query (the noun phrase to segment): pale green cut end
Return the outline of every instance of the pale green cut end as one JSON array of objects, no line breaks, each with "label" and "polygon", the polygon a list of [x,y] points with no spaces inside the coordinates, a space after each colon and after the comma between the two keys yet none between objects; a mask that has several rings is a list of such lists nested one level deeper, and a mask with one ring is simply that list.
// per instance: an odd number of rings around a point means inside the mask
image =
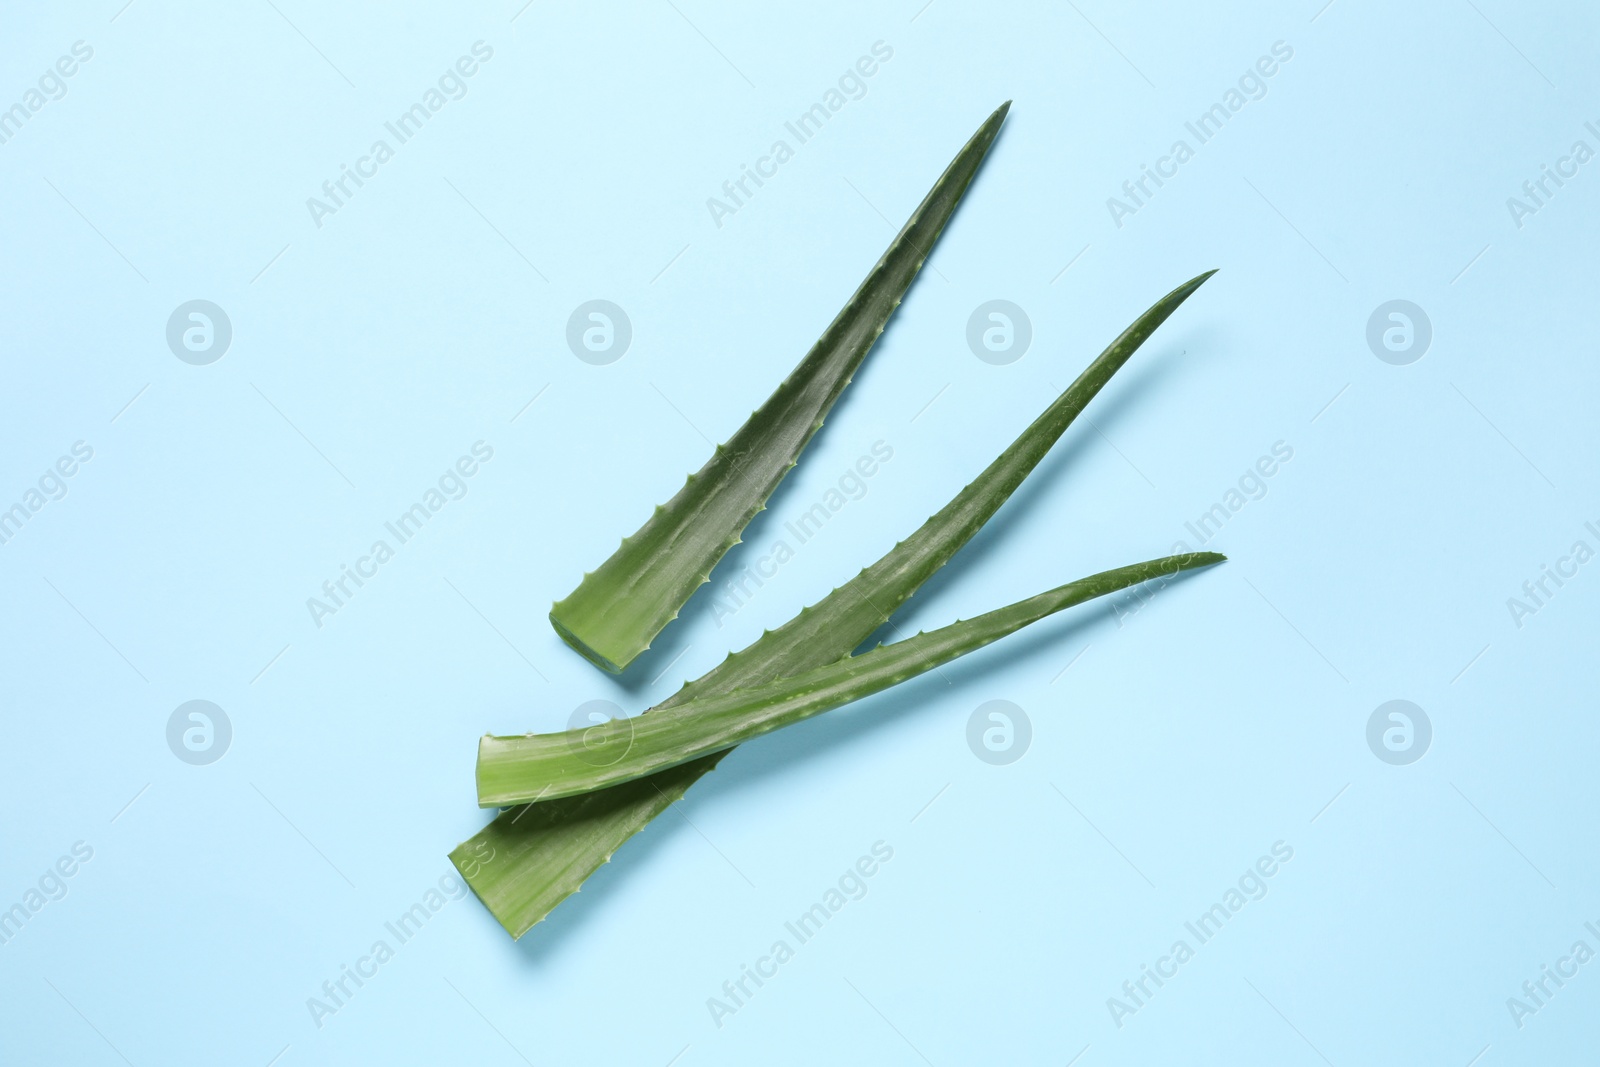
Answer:
[{"label": "pale green cut end", "polygon": [[558,619],[553,610],[548,617],[551,625],[564,642],[594,665],[609,673],[620,674],[627,660],[631,660],[636,653],[623,657],[624,663],[620,665],[586,643]]}]

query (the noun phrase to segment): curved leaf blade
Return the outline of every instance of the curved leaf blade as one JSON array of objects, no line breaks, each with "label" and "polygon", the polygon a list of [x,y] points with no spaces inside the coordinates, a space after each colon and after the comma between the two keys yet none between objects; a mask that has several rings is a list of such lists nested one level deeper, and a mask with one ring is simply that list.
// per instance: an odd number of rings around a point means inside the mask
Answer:
[{"label": "curved leaf blade", "polygon": [[740,536],[803,451],[885,327],[976,174],[1008,111],[1009,101],[991,115],[956,156],[827,330],[775,392],[666,504],[658,507],[647,522],[550,611],[550,622],[565,642],[600,668],[616,674],[647,649]]},{"label": "curved leaf blade", "polygon": [[717,752],[882,691],[982,647],[1068,607],[1156,578],[1223,562],[1225,557],[1211,551],[1170,556],[1101,572],[1013,604],[755,688],[692,700],[621,722],[621,732],[606,731],[606,746],[591,743],[596,729],[510,736],[485,736],[480,743],[477,773],[480,806],[491,807],[572,796],[624,784]]}]

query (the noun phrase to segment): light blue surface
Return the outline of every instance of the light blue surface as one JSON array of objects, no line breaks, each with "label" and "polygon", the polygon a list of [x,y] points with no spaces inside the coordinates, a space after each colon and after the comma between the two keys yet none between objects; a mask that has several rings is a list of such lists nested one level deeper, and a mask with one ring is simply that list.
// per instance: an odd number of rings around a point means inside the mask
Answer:
[{"label": "light blue surface", "polygon": [[[0,57],[0,108],[19,101],[80,40],[94,53],[0,148],[1,507],[10,507],[80,440],[94,453],[0,550],[5,737],[0,906],[41,904],[0,948],[0,1060],[20,1064],[678,1063],[1537,1064],[1589,1062],[1600,1039],[1600,961],[1585,966],[1519,1026],[1507,1002],[1581,940],[1600,952],[1593,656],[1600,563],[1588,563],[1519,621],[1506,604],[1580,540],[1600,550],[1593,314],[1600,163],[1589,162],[1518,226],[1506,202],[1580,140],[1599,150],[1594,11],[1580,3],[1473,2],[1177,5],[806,4],[779,11],[685,0],[574,10],[546,3],[339,12],[290,0],[232,5],[10,6]],[[640,710],[850,576],[950,498],[1150,300],[1210,266],[1222,271],[1157,334],[991,526],[904,614],[905,629],[939,625],[1106,567],[1163,554],[1277,442],[1293,453],[1208,543],[1233,559],[1134,604],[1087,606],[876,699],[745,747],[519,944],[451,880],[445,853],[477,828],[471,761],[480,732],[554,729],[592,698]],[[544,614],[759,404],[823,328],[951,155],[994,105],[1016,102],[984,171],[862,374],[718,581],[753,563],[877,441],[893,459],[731,617],[706,593],[622,681],[602,676],[559,643]],[[852,900],[719,1027],[708,1004],[879,841],[894,852]],[[306,606],[479,441],[493,457],[320,628]],[[878,42],[893,56],[720,227],[706,206]],[[567,317],[592,298],[625,308],[634,338],[619,362],[594,367],[567,349]],[[1034,337],[1020,361],[991,366],[967,348],[967,316],[995,298],[1024,308]],[[1033,724],[1024,758],[994,767],[968,751],[968,717],[990,699],[1015,702]],[[191,366],[166,345],[168,316],[195,298],[224,308],[234,336],[220,361]],[[1420,361],[1391,366],[1367,347],[1368,316],[1395,298],[1424,308],[1433,341]],[[1368,717],[1394,698],[1420,705],[1433,729],[1422,760],[1391,766],[1367,747]],[[174,757],[167,720],[191,699],[220,705],[233,729],[224,758],[198,767]],[[480,41],[493,53],[407,144],[384,131]],[[1206,144],[1185,129],[1278,42],[1293,52]],[[1205,945],[1185,930],[1278,843],[1293,854]],[[318,227],[306,202],[383,137],[395,155]],[[1194,155],[1117,226],[1106,203],[1180,138]],[[307,1004],[382,939],[394,955],[319,1024]],[[1122,990],[1182,938],[1194,956],[1136,1002]],[[440,888],[438,909],[404,945],[384,926]]]}]

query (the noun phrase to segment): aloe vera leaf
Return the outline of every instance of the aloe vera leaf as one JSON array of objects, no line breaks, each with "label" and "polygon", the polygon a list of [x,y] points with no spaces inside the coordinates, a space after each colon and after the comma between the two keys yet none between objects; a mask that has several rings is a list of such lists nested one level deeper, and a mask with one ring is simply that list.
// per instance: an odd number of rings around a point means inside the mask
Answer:
[{"label": "aloe vera leaf", "polygon": [[489,807],[571,796],[626,783],[726,749],[890,688],[987,645],[1066,608],[1148,580],[1222,562],[1224,555],[1204,552],[1170,556],[1101,572],[980,615],[757,687],[699,699],[595,727],[553,733],[482,737],[476,773],[480,806]]},{"label": "aloe vera leaf", "polygon": [[589,876],[610,860],[615,850],[686,793],[692,784],[716,766],[726,752],[713,754],[619,786],[559,800],[518,806],[507,810],[450,853],[449,858],[483,904],[512,937],[518,939],[582,886]]},{"label": "aloe vera leaf", "polygon": [[[1008,449],[941,511],[879,561],[778,630],[774,630],[658,705],[660,711],[691,699],[760,684],[844,657],[874,632],[994,514],[1082,410],[1151,333],[1215,272],[1210,270],[1174,289],[1134,321]],[[449,854],[469,885],[511,936],[520,938],[606,862],[625,841],[679,798],[726,753],[718,753],[646,778],[654,789],[633,783],[572,798],[522,805],[505,811]]]},{"label": "aloe vera leaf", "polygon": [[664,706],[763,683],[820,666],[849,653],[881,627],[938,570],[985,525],[1039,463],[1085,407],[1161,323],[1215,273],[1214,269],[1183,283],[1151,306],[1116,338],[1042,414],[1037,418],[976,478],[910,536],[828,596],[740,652],[731,654],[717,668],[687,685]]},{"label": "aloe vera leaf", "polygon": [[566,598],[555,603],[548,618],[569,646],[606,671],[618,673],[647,648],[740,537],[797,459],[855,373],[904,296],[979,168],[1010,106],[1008,101],[990,116],[955,157],[847,303],[802,361],[743,425],[665,505],[658,506],[652,516]]}]

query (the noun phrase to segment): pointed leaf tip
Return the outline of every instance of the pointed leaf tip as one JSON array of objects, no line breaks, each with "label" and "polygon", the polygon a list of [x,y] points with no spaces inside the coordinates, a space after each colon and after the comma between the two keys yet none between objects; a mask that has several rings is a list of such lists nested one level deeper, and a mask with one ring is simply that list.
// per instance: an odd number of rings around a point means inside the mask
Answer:
[{"label": "pointed leaf tip", "polygon": [[972,138],[973,143],[982,144],[985,154],[997,135],[999,129],[1008,113],[1012,102],[1008,100],[992,112],[979,128]]}]

